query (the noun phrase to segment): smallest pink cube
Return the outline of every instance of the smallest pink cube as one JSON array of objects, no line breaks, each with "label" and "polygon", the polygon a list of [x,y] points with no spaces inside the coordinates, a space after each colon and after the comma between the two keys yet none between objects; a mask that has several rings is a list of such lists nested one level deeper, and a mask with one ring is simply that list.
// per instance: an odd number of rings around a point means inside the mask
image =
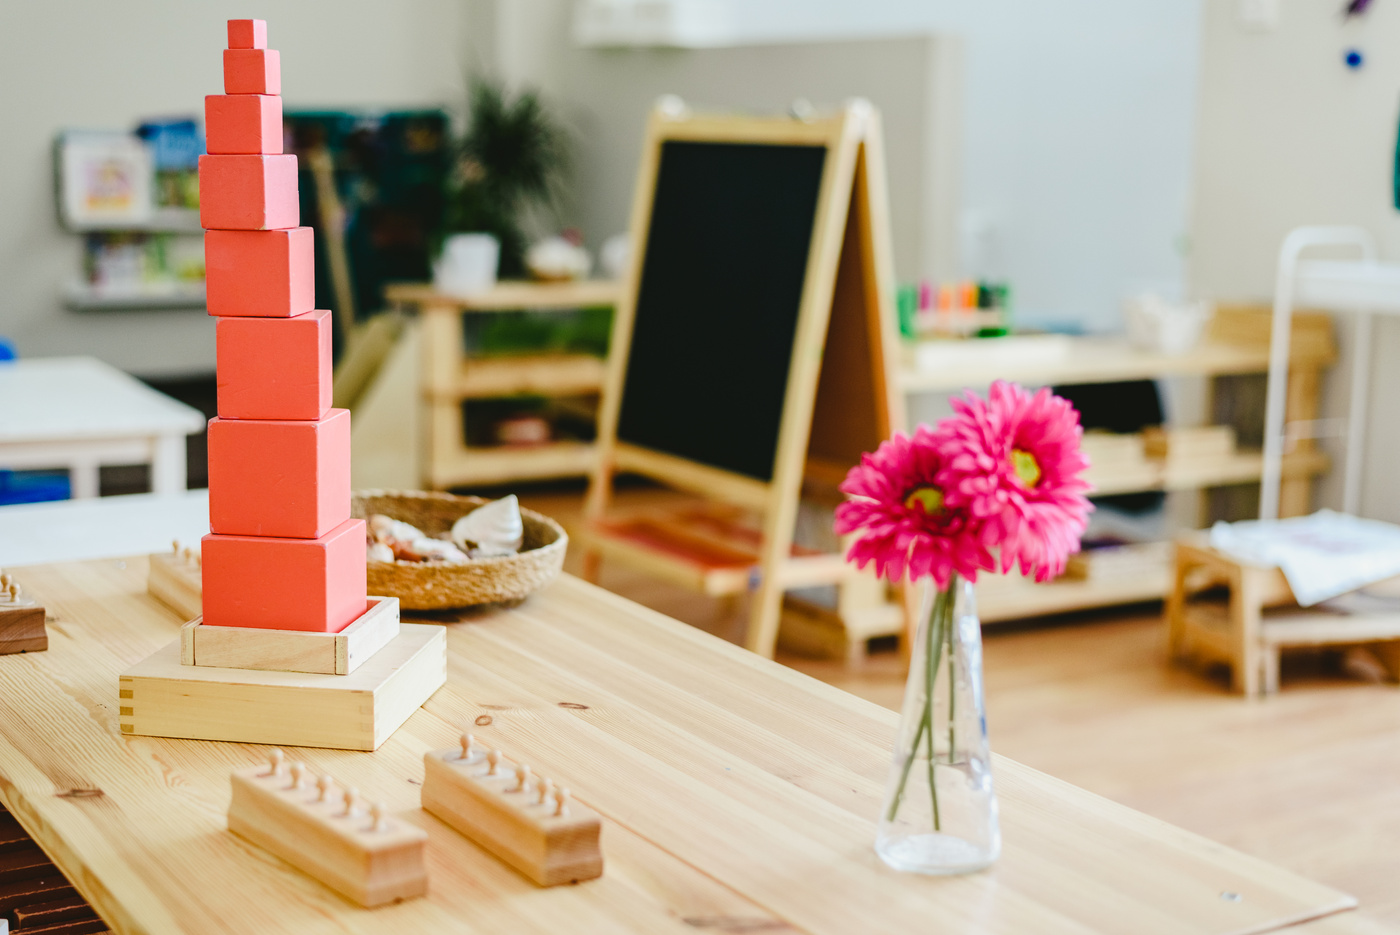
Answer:
[{"label": "smallest pink cube", "polygon": [[267,45],[267,25],[265,20],[257,19],[230,19],[228,23],[228,49],[265,49]]}]

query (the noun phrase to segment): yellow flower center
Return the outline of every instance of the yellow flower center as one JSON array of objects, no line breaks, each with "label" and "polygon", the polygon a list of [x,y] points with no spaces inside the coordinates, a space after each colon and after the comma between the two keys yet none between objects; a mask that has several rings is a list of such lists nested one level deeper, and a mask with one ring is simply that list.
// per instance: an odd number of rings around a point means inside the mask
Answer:
[{"label": "yellow flower center", "polygon": [[1026,488],[1034,488],[1038,483],[1042,475],[1041,469],[1033,455],[1028,452],[1018,449],[1011,449],[1011,459],[1014,473]]},{"label": "yellow flower center", "polygon": [[912,509],[917,503],[923,510],[930,517],[943,512],[944,502],[942,491],[935,487],[922,487],[914,490],[906,497],[905,506]]}]

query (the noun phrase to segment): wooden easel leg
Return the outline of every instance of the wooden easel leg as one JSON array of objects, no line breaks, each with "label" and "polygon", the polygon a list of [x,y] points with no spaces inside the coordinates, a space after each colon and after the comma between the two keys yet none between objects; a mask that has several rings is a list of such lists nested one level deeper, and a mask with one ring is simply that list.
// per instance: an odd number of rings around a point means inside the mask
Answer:
[{"label": "wooden easel leg", "polygon": [[1243,567],[1232,568],[1229,606],[1232,689],[1249,697],[1259,694],[1262,665],[1260,656],[1262,648],[1260,642],[1261,590],[1256,570]]},{"label": "wooden easel leg", "polygon": [[1179,660],[1185,655],[1185,639],[1186,579],[1191,569],[1183,548],[1178,544],[1174,549],[1174,569],[1172,586],[1164,606],[1164,620],[1166,624],[1169,657],[1173,660]]},{"label": "wooden easel leg", "polygon": [[749,624],[746,645],[749,650],[770,659],[774,657],[780,619],[783,594],[782,588],[772,580],[775,576],[770,574],[765,576],[751,604]]},{"label": "wooden easel leg", "polygon": [[595,585],[599,583],[601,567],[601,554],[595,549],[586,549],[583,554],[582,559],[581,576],[587,581]]},{"label": "wooden easel leg", "polygon": [[1262,670],[1263,690],[1264,694],[1269,695],[1277,693],[1279,689],[1280,675],[1281,649],[1277,646],[1271,645],[1263,647],[1262,658]]}]

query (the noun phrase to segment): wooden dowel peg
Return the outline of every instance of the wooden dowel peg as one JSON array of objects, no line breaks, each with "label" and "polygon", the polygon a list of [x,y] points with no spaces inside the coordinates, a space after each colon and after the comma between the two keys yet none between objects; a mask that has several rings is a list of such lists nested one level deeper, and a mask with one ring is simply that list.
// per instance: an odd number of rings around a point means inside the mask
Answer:
[{"label": "wooden dowel peg", "polygon": [[194,551],[189,547],[185,547],[182,552],[183,561],[187,564],[193,564],[194,560]]},{"label": "wooden dowel peg", "polygon": [[488,770],[486,776],[494,776],[498,775],[498,767],[503,754],[499,749],[492,749],[487,754]]},{"label": "wooden dowel peg", "polygon": [[475,741],[474,736],[469,733],[463,733],[459,740],[461,752],[459,759],[469,762],[473,756]]},{"label": "wooden dowel peg", "polygon": [[329,774],[323,774],[317,778],[316,784],[318,793],[315,802],[325,802],[329,800],[331,791],[334,787],[334,781]]},{"label": "wooden dowel peg", "polygon": [[345,807],[342,816],[349,818],[356,816],[356,803],[358,796],[358,790],[353,787],[348,787],[344,790],[342,798]]},{"label": "wooden dowel peg", "polygon": [[277,777],[282,774],[283,765],[285,757],[283,751],[277,748],[273,748],[268,755],[268,760],[270,771],[266,775]]},{"label": "wooden dowel peg", "polygon": [[304,763],[300,761],[293,761],[290,766],[291,788],[295,790],[303,788],[307,773],[307,769]]},{"label": "wooden dowel peg", "polygon": [[385,804],[381,802],[376,802],[369,808],[373,821],[370,831],[380,833],[388,830],[387,808]]},{"label": "wooden dowel peg", "polygon": [[178,556],[181,551],[181,542],[177,539],[172,539],[172,554]]},{"label": "wooden dowel peg", "polygon": [[553,792],[553,781],[548,778],[542,778],[539,783],[537,797],[535,805],[546,805],[550,802]]},{"label": "wooden dowel peg", "polygon": [[555,810],[553,814],[557,817],[567,816],[569,811],[570,790],[565,787],[560,787],[554,791]]},{"label": "wooden dowel peg", "polygon": [[531,775],[531,768],[526,764],[517,764],[515,769],[516,785],[509,791],[516,792],[524,792],[528,791]]}]

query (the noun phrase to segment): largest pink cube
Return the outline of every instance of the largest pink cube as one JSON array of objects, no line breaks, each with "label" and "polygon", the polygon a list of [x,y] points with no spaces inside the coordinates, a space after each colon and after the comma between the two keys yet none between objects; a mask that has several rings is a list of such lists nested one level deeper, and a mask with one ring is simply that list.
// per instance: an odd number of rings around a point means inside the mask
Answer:
[{"label": "largest pink cube", "polygon": [[206,229],[239,230],[262,230],[296,228],[299,224],[297,161],[295,154],[272,155],[200,155],[199,160],[200,225]]},{"label": "largest pink cube", "polygon": [[203,623],[212,626],[292,630],[337,633],[367,610],[365,527],[364,520],[349,519],[318,539],[288,539],[209,534],[202,539]]}]

